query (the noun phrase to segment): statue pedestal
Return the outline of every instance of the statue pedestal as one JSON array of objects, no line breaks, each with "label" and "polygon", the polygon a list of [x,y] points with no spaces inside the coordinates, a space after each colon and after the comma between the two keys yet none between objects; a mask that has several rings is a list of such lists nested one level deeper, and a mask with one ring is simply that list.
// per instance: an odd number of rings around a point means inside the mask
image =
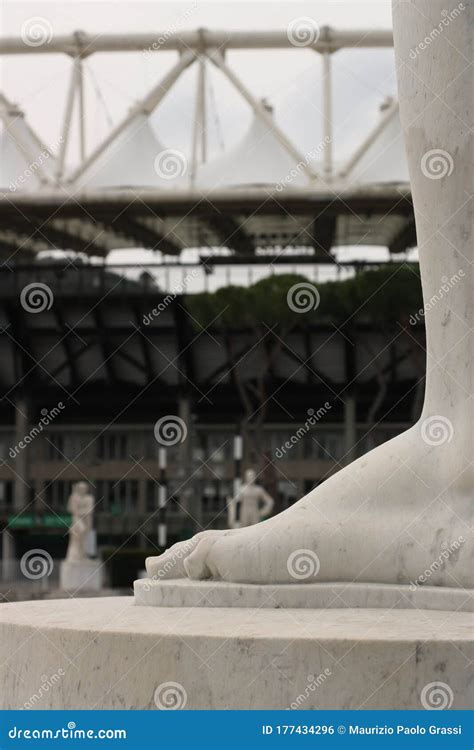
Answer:
[{"label": "statue pedestal", "polygon": [[[447,701],[445,707],[468,708],[472,701],[468,663],[473,659],[472,616],[469,612],[386,608],[300,609],[177,607],[136,606],[132,597],[50,600],[0,605],[0,709],[20,709],[36,694],[40,695],[33,709],[160,709],[171,692],[175,708],[198,709],[423,709],[437,698],[432,683],[440,685],[437,697]],[[46,677],[50,688],[39,690]]]},{"label": "statue pedestal", "polygon": [[85,559],[80,561],[73,561],[63,560],[60,565],[60,589],[76,593],[83,591],[98,591],[102,588],[103,582],[102,576],[103,566],[100,560]]},{"label": "statue pedestal", "polygon": [[166,607],[236,607],[241,608],[330,609],[353,608],[421,609],[472,612],[474,608],[474,591],[458,588],[426,586],[411,587],[407,585],[356,583],[317,583],[270,585],[244,584],[213,581],[193,581],[186,579],[155,581],[148,579],[139,579],[134,582],[135,603],[143,606]]}]

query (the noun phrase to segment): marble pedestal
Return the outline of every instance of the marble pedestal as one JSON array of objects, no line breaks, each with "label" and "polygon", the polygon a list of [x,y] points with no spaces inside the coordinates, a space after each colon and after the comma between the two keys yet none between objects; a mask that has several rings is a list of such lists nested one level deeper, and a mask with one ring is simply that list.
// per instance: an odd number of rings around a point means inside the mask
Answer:
[{"label": "marble pedestal", "polygon": [[63,560],[60,565],[60,588],[65,591],[76,593],[83,591],[98,591],[102,588],[103,582],[102,571],[103,567],[100,560],[85,559],[87,560],[73,561]]},{"label": "marble pedestal", "polygon": [[164,709],[168,708],[205,709],[418,709],[429,706],[441,692],[446,707],[467,708],[473,700],[469,663],[474,655],[472,641],[472,613],[390,608],[301,609],[178,607],[137,606],[131,597],[26,602],[0,605],[0,709],[22,708],[35,694],[34,709]]},{"label": "marble pedestal", "polygon": [[214,581],[194,581],[183,579],[156,581],[148,579],[141,579],[134,582],[135,603],[139,605],[161,607],[213,607],[326,609],[357,608],[421,609],[474,612],[474,591],[459,588],[360,583],[316,583],[272,585],[243,584]]}]

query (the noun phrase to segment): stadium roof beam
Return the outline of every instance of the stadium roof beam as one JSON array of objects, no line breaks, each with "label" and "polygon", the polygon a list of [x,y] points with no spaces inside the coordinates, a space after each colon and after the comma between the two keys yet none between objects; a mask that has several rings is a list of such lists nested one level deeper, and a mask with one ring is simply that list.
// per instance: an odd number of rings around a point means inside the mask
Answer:
[{"label": "stadium roof beam", "polygon": [[[204,48],[215,49],[296,49],[286,30],[260,31],[236,30],[232,31],[220,30],[197,29],[192,31],[181,31],[173,34],[168,31],[127,34],[89,34],[83,31],[77,31],[67,35],[56,35],[46,43],[35,47],[20,37],[5,37],[0,39],[0,54],[9,55],[38,53],[43,54],[62,53],[74,56],[79,54],[84,57],[100,52],[126,52],[156,53],[174,50],[181,51],[185,48],[200,51]],[[358,29],[335,29],[328,26],[321,27],[319,36],[305,46],[318,51],[335,51],[342,48],[380,48],[393,46],[393,35],[391,30],[362,28]]]},{"label": "stadium roof beam", "polygon": [[65,320],[64,309],[61,300],[56,297],[53,307],[53,311],[60,333],[60,342],[63,346],[70,373],[70,382],[73,387],[77,387],[79,384],[79,375],[76,360],[74,356],[74,352],[70,338],[71,329],[67,327]]},{"label": "stadium roof beam", "polygon": [[107,254],[107,247],[98,244],[92,239],[83,239],[80,234],[62,227],[67,227],[67,222],[60,222],[59,220],[43,221],[41,219],[30,214],[22,223],[19,219],[15,223],[20,225],[22,230],[29,234],[32,241],[39,240],[43,241],[53,249],[72,250],[79,253],[83,252],[90,255],[94,255],[103,256]]},{"label": "stadium roof beam", "polygon": [[113,361],[113,357],[115,353],[112,349],[110,338],[111,331],[106,329],[105,322],[103,319],[102,313],[96,305],[93,311],[93,316],[102,353],[103,363],[104,367],[107,374],[107,378],[111,384],[117,384],[117,376]]},{"label": "stadium roof beam", "polygon": [[[51,158],[51,153],[48,148],[44,145],[33,128],[28,123],[22,111],[7,98],[4,94],[0,92],[0,118],[3,122],[5,127],[11,134],[14,138],[15,142],[29,164],[38,173],[41,180],[44,184],[54,184],[38,157],[36,150],[47,154]],[[30,145],[22,135],[18,126],[20,118],[22,122],[24,131],[30,141]],[[31,144],[35,146],[35,150],[31,150]]]},{"label": "stadium roof beam", "polygon": [[312,223],[310,231],[313,239],[313,245],[316,255],[330,255],[333,245],[336,232],[337,218],[334,214],[327,215],[329,212],[324,212],[317,216]]},{"label": "stadium roof beam", "polygon": [[414,218],[409,218],[401,229],[395,235],[390,241],[389,248],[390,253],[398,253],[403,252],[410,248],[415,247],[417,243],[417,238],[416,227]]},{"label": "stadium roof beam", "polygon": [[399,111],[399,105],[397,100],[393,100],[387,108],[378,122],[360,146],[356,150],[345,165],[340,171],[338,177],[343,178],[348,176],[356,165],[383,131],[392,118]]},{"label": "stadium roof beam", "polygon": [[152,113],[174,84],[184,70],[191,65],[195,58],[195,54],[190,50],[186,50],[180,54],[179,60],[172,68],[149,92],[142,100],[135,105],[125,117],[94,150],[89,156],[70,177],[70,182],[76,182],[84,173],[88,168],[92,167],[97,160],[104,152],[130,124],[138,116],[144,113],[148,115]]},{"label": "stadium roof beam", "polygon": [[118,232],[133,242],[141,242],[144,248],[159,251],[165,254],[180,254],[182,247],[174,242],[173,239],[155,230],[152,224],[143,222],[125,213],[120,213],[111,220],[111,226],[117,229]]},{"label": "stadium roof beam", "polygon": [[233,249],[237,253],[254,255],[255,247],[255,243],[239,222],[231,216],[217,212],[208,218],[207,221],[212,230],[218,234],[222,247]]},{"label": "stadium roof beam", "polygon": [[150,344],[145,333],[145,326],[143,322],[143,318],[140,310],[135,303],[132,307],[135,320],[135,325],[136,329],[139,333],[139,342],[141,349],[147,375],[148,381],[150,383],[155,380],[155,374],[153,364],[153,360],[151,355]]},{"label": "stadium roof beam", "polygon": [[220,51],[216,50],[207,52],[208,58],[213,62],[216,67],[222,71],[227,78],[250,106],[255,114],[274,135],[291,158],[295,160],[296,164],[301,164],[308,177],[312,180],[318,179],[318,175],[312,168],[305,157],[291,142],[284,133],[277,125],[269,113],[260,101],[255,98],[229,66],[226,63],[224,57]]}]

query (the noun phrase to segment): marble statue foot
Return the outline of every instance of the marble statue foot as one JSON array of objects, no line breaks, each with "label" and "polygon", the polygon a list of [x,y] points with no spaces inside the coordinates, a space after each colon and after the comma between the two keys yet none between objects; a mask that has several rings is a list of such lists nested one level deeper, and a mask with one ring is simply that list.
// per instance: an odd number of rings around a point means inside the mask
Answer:
[{"label": "marble statue foot", "polygon": [[284,512],[255,526],[229,531],[205,531],[184,542],[176,544],[160,556],[147,558],[146,565],[148,575],[155,580],[175,578],[210,579],[243,583],[271,584],[300,582],[345,581],[406,584],[473,588],[473,551],[470,530],[473,509],[474,477],[466,442],[460,430],[454,431],[444,418],[427,416],[411,429],[367,454],[334,475]]}]

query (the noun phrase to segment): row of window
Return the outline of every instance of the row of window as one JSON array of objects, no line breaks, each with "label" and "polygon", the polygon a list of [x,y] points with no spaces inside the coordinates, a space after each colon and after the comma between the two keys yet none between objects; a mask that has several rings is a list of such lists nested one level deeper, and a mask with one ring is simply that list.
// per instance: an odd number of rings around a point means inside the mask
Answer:
[{"label": "row of window", "polygon": [[[116,516],[139,512],[139,480],[121,479],[123,480],[109,480],[93,482],[91,487],[96,503],[95,507],[97,513],[106,512]],[[218,513],[225,509],[227,502],[233,491],[232,482],[213,480],[196,482],[195,489],[201,499],[201,508],[204,513]],[[46,506],[57,513],[67,512],[67,504],[74,482],[59,480],[45,483],[42,498]],[[159,483],[153,480],[147,480],[145,486],[145,511],[151,513],[157,510],[159,498]],[[287,480],[278,480],[277,485],[277,498],[285,505],[289,505],[296,500],[296,486]],[[167,488],[167,512],[176,513],[181,509],[180,484],[172,481]],[[0,509],[13,510],[13,483],[8,481],[0,481]],[[34,501],[34,493],[31,491],[29,500]]]},{"label": "row of window", "polygon": [[[98,435],[92,432],[50,432],[42,434],[41,443],[32,442],[33,462],[35,458],[34,449],[43,446],[42,455],[36,454],[38,460],[63,462],[64,460],[92,464],[101,462],[152,459],[157,458],[158,446],[152,431],[112,431]],[[342,429],[329,430],[302,426],[292,433],[288,430],[270,430],[265,433],[266,445],[264,449],[270,460],[325,460],[340,461],[345,453],[344,438]],[[225,463],[233,460],[233,434],[229,431],[206,431],[198,429],[195,433],[193,443],[193,459],[197,468],[204,461],[209,465],[217,468]],[[396,431],[378,428],[365,436],[361,431],[356,449],[359,455],[395,435]],[[179,446],[172,446],[167,449],[168,463],[180,462]],[[3,435],[0,439],[0,457],[8,461],[9,451],[8,440]]]}]

